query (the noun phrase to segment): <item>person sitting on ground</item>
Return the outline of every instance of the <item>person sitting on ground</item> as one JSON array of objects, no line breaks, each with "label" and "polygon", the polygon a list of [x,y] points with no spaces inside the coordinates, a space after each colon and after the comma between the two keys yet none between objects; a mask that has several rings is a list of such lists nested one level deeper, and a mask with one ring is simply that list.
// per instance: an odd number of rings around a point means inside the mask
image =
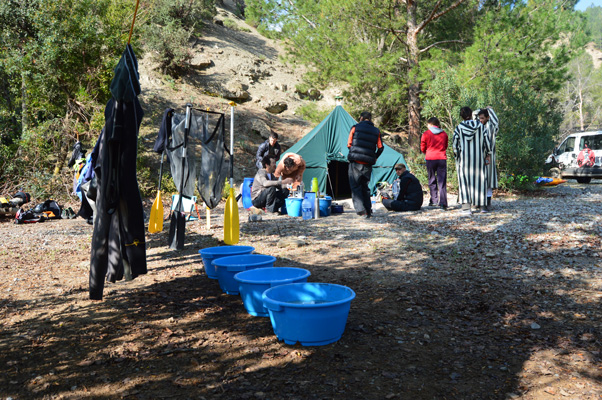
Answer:
[{"label": "person sitting on ground", "polygon": [[258,169],[262,169],[262,161],[265,156],[270,155],[274,156],[276,160],[280,157],[281,153],[281,147],[278,141],[278,134],[274,132],[271,132],[269,138],[259,146],[256,155],[256,165]]},{"label": "person sitting on ground", "polygon": [[399,176],[399,192],[396,199],[383,199],[383,204],[387,210],[398,211],[413,211],[420,210],[423,202],[423,197],[422,186],[416,177],[407,170],[405,165],[400,163],[395,165],[396,172]]},{"label": "person sitting on ground", "polygon": [[281,159],[276,168],[274,175],[278,178],[282,177],[283,180],[287,178],[292,178],[293,182],[292,181],[293,188],[297,188],[303,181],[303,175],[306,168],[306,163],[300,155],[293,153],[288,153]]},{"label": "person sitting on ground", "polygon": [[[383,182],[384,188],[379,191],[382,199],[388,199],[395,200],[399,194],[399,190],[400,176],[402,173],[402,168],[396,169],[395,170],[397,177],[392,184],[389,185],[387,182]],[[400,165],[402,164],[397,164]]]},{"label": "person sitting on ground", "polygon": [[266,155],[262,160],[262,164],[263,168],[256,173],[251,190],[252,203],[255,208],[264,208],[269,212],[275,213],[279,212],[284,204],[289,192],[285,185],[293,182],[292,178],[285,178],[280,181],[275,177],[274,172],[276,168],[276,160],[274,156]]}]

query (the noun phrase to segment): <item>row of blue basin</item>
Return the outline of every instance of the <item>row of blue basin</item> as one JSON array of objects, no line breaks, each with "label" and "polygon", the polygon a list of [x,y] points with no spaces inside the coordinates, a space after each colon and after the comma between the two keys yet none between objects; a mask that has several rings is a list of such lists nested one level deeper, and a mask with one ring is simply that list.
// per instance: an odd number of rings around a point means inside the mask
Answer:
[{"label": "row of blue basin", "polygon": [[269,317],[276,336],[287,344],[294,344],[298,342],[305,346],[312,346],[329,344],[339,340],[344,331],[350,308],[350,303],[355,297],[354,291],[345,286],[328,283],[312,283],[306,282],[311,272],[303,268],[283,267],[274,267],[275,257],[261,254],[251,254],[255,249],[251,246],[219,246],[199,250],[207,277],[218,280],[220,288],[227,294],[241,296],[244,306],[248,313],[254,316]]}]

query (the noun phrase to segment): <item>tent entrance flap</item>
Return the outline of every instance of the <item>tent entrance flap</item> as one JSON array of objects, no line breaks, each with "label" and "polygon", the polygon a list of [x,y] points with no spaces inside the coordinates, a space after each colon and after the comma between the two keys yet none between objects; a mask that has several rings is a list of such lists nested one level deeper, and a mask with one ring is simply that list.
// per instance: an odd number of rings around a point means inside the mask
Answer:
[{"label": "tent entrance flap", "polygon": [[327,185],[327,194],[331,196],[335,199],[347,198],[351,197],[351,191],[348,174],[349,165],[347,162],[333,161],[328,162],[328,175],[330,179],[330,184]]}]

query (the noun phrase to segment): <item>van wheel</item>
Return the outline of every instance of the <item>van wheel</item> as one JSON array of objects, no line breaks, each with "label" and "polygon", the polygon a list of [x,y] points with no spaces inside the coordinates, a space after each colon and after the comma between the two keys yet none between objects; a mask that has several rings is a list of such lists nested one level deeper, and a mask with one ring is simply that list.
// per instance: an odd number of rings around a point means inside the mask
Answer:
[{"label": "van wheel", "polygon": [[586,184],[590,183],[592,178],[590,177],[577,177],[576,179],[578,183],[581,183]]},{"label": "van wheel", "polygon": [[561,178],[561,172],[559,168],[551,168],[549,171],[549,175],[553,178]]}]

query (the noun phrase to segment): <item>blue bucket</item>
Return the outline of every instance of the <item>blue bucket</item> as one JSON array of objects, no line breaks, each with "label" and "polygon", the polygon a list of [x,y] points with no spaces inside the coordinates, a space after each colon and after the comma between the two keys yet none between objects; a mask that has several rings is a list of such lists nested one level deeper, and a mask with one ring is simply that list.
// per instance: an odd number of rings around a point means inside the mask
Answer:
[{"label": "blue bucket", "polygon": [[219,246],[217,247],[213,247],[202,249],[198,251],[202,258],[205,271],[208,277],[212,279],[218,279],[217,274],[215,268],[211,262],[217,259],[222,257],[246,254],[251,254],[255,249],[251,246]]},{"label": "blue bucket", "polygon": [[319,207],[320,217],[326,217],[331,215],[331,207],[332,199],[330,196],[326,196],[323,198],[319,198]]},{"label": "blue bucket", "polygon": [[289,197],[285,199],[285,206],[287,214],[292,217],[301,217],[302,213],[302,203],[303,199],[301,198],[297,198]]},{"label": "blue bucket", "polygon": [[292,283],[274,287],[266,290],[262,296],[264,305],[268,310],[274,331],[279,340],[284,340],[285,344],[293,345],[298,341],[304,346],[316,346],[329,344],[339,340],[344,331],[350,307],[351,300],[355,299],[355,292],[346,286],[326,283]]},{"label": "blue bucket", "polygon": [[234,275],[240,272],[260,268],[272,267],[276,258],[270,255],[252,254],[245,254],[247,255],[242,255],[223,257],[213,261],[213,265],[215,266],[220,287],[225,293],[233,295],[239,295],[239,284],[234,279]]},{"label": "blue bucket", "polygon": [[305,282],[310,275],[310,271],[301,268],[287,267],[276,267],[274,268],[263,268],[245,271],[237,273],[234,278],[239,284],[239,289],[245,308],[250,315],[266,317],[269,316],[268,310],[264,308],[262,296],[263,292],[268,289],[276,286],[290,283]]}]

